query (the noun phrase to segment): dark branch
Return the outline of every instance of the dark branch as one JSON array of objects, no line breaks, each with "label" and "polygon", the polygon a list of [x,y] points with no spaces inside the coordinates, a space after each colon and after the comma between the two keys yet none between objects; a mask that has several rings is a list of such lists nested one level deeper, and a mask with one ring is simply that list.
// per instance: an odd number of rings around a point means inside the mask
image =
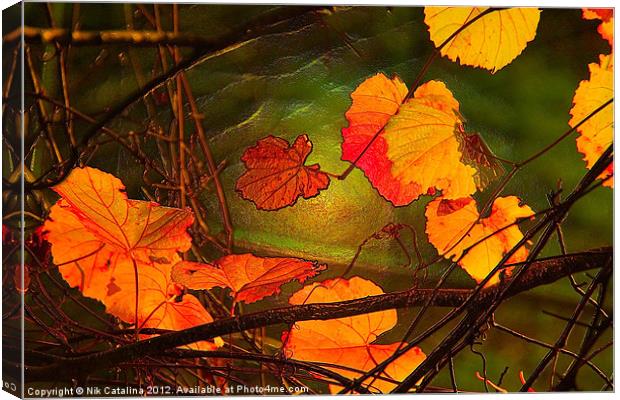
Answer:
[{"label": "dark branch", "polygon": [[[277,324],[292,324],[298,321],[333,319],[390,309],[421,306],[435,293],[432,305],[440,307],[456,307],[463,303],[472,292],[467,289],[413,289],[404,291],[340,302],[299,305],[268,310],[220,320],[181,331],[166,334],[111,350],[74,358],[64,358],[61,363],[42,367],[26,367],[26,379],[31,382],[52,376],[56,379],[68,379],[86,375],[95,370],[107,368],[122,362],[158,354],[165,350],[231,333]],[[613,251],[611,247],[538,260],[532,263],[527,272],[521,275],[520,279],[512,284],[507,296],[512,296],[539,286],[551,283],[572,274],[604,266],[612,261]],[[505,284],[501,283],[482,290],[478,298],[482,303],[486,299],[492,299],[505,289]]]}]

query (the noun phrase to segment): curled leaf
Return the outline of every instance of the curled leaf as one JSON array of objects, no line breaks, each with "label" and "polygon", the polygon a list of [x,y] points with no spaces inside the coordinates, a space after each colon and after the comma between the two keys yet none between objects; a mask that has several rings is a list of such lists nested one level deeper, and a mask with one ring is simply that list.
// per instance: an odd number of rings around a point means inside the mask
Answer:
[{"label": "curled leaf", "polygon": [[[283,334],[284,351],[288,356],[300,360],[333,364],[349,368],[328,367],[344,376],[353,379],[361,376],[360,371],[368,371],[391,356],[402,343],[382,344],[373,344],[377,337],[397,325],[397,314],[395,310],[387,310],[355,316],[321,321],[309,321],[297,322],[291,330]],[[308,285],[292,295],[289,304],[306,304],[343,301],[383,294],[383,290],[371,281],[358,277],[347,279],[334,279]],[[424,354],[419,348],[415,347],[388,365],[382,374],[376,378],[370,378],[364,382],[370,390],[386,393],[396,387],[395,381],[401,381],[426,358]],[[342,388],[336,385],[329,385],[333,394]]]},{"label": "curled leaf", "polygon": [[[426,206],[426,230],[429,240],[442,256],[458,262],[473,279],[480,283],[498,264],[507,252],[513,248],[523,237],[519,227],[513,224],[519,219],[531,217],[534,213],[529,206],[521,205],[518,198],[514,196],[497,198],[493,204],[490,215],[481,219],[474,198],[464,198],[456,200],[451,200],[440,198],[435,199]],[[522,245],[510,259],[507,264],[524,261],[528,253],[527,248]],[[499,282],[499,275],[495,274],[489,281],[488,286]],[[464,251],[472,246],[467,253],[463,255]]]},{"label": "curled leaf", "polygon": [[[574,127],[593,112],[614,97],[613,74],[613,54],[611,55],[599,55],[600,59],[598,64],[593,63],[589,64],[590,74],[589,80],[581,81],[573,98],[573,106],[570,111],[571,117],[569,124]],[[576,142],[578,151],[583,154],[588,170],[592,167],[603,153],[611,144],[613,140],[614,122],[614,115],[613,106],[609,104],[577,128],[579,135]],[[598,177],[606,181],[602,184],[613,188],[613,178],[606,179],[613,176],[613,163]]]},{"label": "curled leaf", "polygon": [[[494,73],[507,65],[515,59],[535,37],[540,15],[540,10],[536,8],[510,8],[494,11],[480,17],[460,32],[444,46],[440,50],[442,55],[453,61],[458,61],[463,65],[486,68]],[[435,46],[439,46],[466,24],[490,8],[488,7],[439,7],[429,6],[424,9],[425,17],[424,21],[429,28],[430,37]]]},{"label": "curled leaf", "polygon": [[320,165],[314,164],[306,167],[305,162],[312,149],[312,143],[306,135],[299,135],[291,147],[287,141],[279,137],[269,136],[258,141],[257,145],[246,149],[241,159],[248,170],[237,180],[236,189],[244,199],[254,202],[257,208],[261,210],[274,210],[293,205],[300,196],[307,199],[318,195],[319,191],[325,189],[329,186],[329,176],[320,170]]},{"label": "curled leaf", "polygon": [[314,262],[293,258],[259,257],[249,254],[224,256],[216,261],[213,265],[187,261],[181,262],[175,265],[172,272],[172,278],[176,282],[194,290],[206,290],[216,287],[230,288],[235,301],[242,301],[246,303],[251,303],[280,292],[280,287],[285,283],[296,280],[302,283],[308,278],[315,276],[327,267]]}]

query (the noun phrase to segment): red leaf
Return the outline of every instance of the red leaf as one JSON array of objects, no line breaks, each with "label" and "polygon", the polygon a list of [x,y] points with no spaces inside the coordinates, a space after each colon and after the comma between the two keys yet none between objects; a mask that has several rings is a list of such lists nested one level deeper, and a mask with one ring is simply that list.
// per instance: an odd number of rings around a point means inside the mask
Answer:
[{"label": "red leaf", "polygon": [[298,197],[302,196],[307,199],[318,195],[319,191],[325,189],[329,186],[329,176],[320,170],[320,166],[316,164],[308,166],[304,165],[305,161],[312,150],[312,143],[305,134],[297,137],[292,147],[285,139],[272,136],[259,140],[256,146],[246,149],[241,159],[248,170],[237,180],[236,189],[244,199],[254,202],[257,208],[263,210],[275,210],[292,205],[296,202]]}]

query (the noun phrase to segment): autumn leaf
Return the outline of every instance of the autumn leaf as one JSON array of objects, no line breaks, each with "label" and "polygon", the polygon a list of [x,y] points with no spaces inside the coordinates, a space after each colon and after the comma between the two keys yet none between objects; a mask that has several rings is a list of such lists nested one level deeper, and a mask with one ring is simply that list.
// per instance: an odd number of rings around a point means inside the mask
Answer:
[{"label": "autumn leaf", "polygon": [[[613,55],[600,55],[599,64],[589,63],[590,79],[581,81],[573,98],[573,106],[570,112],[572,117],[569,122],[570,126],[575,126],[594,111],[614,97],[613,74]],[[614,113],[612,105],[610,104],[577,128],[579,135],[576,142],[578,151],[583,154],[588,170],[592,167],[603,153],[611,144],[613,140],[614,122]],[[598,178],[607,180],[602,184],[613,188],[613,178],[606,179],[613,176],[613,162]]]},{"label": "autumn leaf", "polygon": [[307,199],[318,195],[319,191],[328,188],[330,180],[329,176],[320,170],[320,165],[314,164],[306,167],[305,162],[312,149],[312,143],[306,135],[299,135],[291,147],[287,141],[279,137],[269,136],[258,141],[257,145],[246,149],[241,158],[246,167],[247,171],[237,179],[236,189],[244,199],[254,202],[257,208],[261,210],[274,210],[293,205],[300,196]]},{"label": "autumn leaf", "polygon": [[45,237],[50,242],[53,259],[63,277],[71,287],[77,287],[84,295],[101,301],[106,307],[106,311],[128,323],[137,324],[139,328],[155,328],[177,330],[212,321],[211,317],[197,299],[187,294],[181,300],[179,289],[171,280],[172,265],[181,260],[178,253],[188,250],[191,245],[191,239],[186,230],[193,220],[191,211],[165,207],[148,201],[129,200],[124,191],[125,187],[117,177],[93,168],[75,168],[64,181],[53,188],[61,197],[52,208],[44,226]]},{"label": "autumn leaf", "polygon": [[[386,157],[387,147],[383,132],[368,146],[373,137],[384,128],[391,117],[397,113],[407,93],[407,86],[397,77],[390,79],[381,73],[367,79],[351,94],[352,104],[345,116],[349,123],[347,127],[342,129],[343,142],[342,147],[342,160],[353,162],[357,161],[355,165],[363,171],[373,186],[378,190],[381,195],[396,205],[409,204],[411,195],[403,191],[397,179],[391,175],[392,162]],[[362,153],[362,157],[357,160]]]},{"label": "autumn leaf", "polygon": [[480,134],[473,132],[466,132],[462,126],[457,127],[456,137],[459,143],[459,150],[462,155],[461,159],[464,164],[474,167],[476,171],[474,178],[476,186],[479,190],[483,190],[505,173],[504,167],[490,149]]},{"label": "autumn leaf", "polygon": [[[456,62],[458,60],[460,64],[489,69],[493,74],[513,61],[535,37],[540,15],[540,10],[536,8],[511,8],[489,12],[472,23],[461,31],[440,50],[441,54]],[[486,11],[489,7],[429,7],[424,8],[425,17],[424,21],[429,28],[430,37],[437,48],[467,23]]]},{"label": "autumn leaf", "polygon": [[[356,316],[320,321],[310,321],[296,322],[291,330],[283,334],[284,351],[287,356],[299,360],[333,364],[346,368],[330,367],[328,368],[348,378],[352,379],[360,377],[362,372],[368,371],[391,356],[402,343],[382,344],[374,343],[380,335],[395,327],[397,323],[397,314],[395,310],[386,310]],[[292,295],[289,301],[291,305],[335,302],[356,299],[383,294],[383,290],[373,282],[359,277],[349,279],[334,279],[308,285]],[[402,356],[390,363],[378,379],[370,378],[364,382],[371,389],[385,393],[396,387],[395,381],[400,381],[409,375],[426,357],[419,348],[414,347]],[[336,385],[329,385],[332,393],[337,392],[342,388]]]},{"label": "autumn leaf", "polygon": [[423,194],[432,194],[439,189],[446,198],[459,198],[472,194],[477,190],[474,178],[477,170],[461,162],[462,157],[454,128],[461,123],[458,113],[459,104],[443,82],[431,81],[421,85],[410,99],[404,100],[407,93],[406,87],[399,78],[388,79],[385,75],[379,74],[365,80],[351,95],[353,103],[345,115],[350,125],[343,129],[343,160],[355,161],[374,136],[379,134],[356,164],[366,175],[372,184],[382,196],[397,206],[407,205]]},{"label": "autumn leaf", "polygon": [[216,287],[230,288],[235,301],[242,301],[246,303],[251,303],[280,292],[280,287],[285,283],[296,280],[302,283],[307,279],[316,275],[327,267],[314,262],[293,258],[260,257],[249,254],[226,255],[212,264],[206,264],[194,262],[181,262],[174,266],[172,273],[172,277],[175,282],[194,290],[206,290]]},{"label": "autumn leaf", "polygon": [[583,8],[583,18],[589,20],[593,20],[597,19],[602,21],[597,30],[602,37],[607,40],[613,48],[614,14],[614,10],[611,8]]},{"label": "autumn leaf", "polygon": [[[534,214],[529,206],[521,205],[519,199],[514,196],[496,198],[492,206],[490,216],[481,219],[474,198],[464,198],[456,200],[437,198],[428,204],[425,213],[427,219],[426,230],[429,240],[443,257],[457,261],[471,277],[480,282],[496,267],[501,260],[523,237],[519,227],[513,224],[520,219],[530,217]],[[522,245],[506,264],[524,261],[528,253],[527,248]],[[495,274],[489,281],[488,286],[499,282],[499,274]],[[473,246],[463,257],[463,252],[472,245]]]}]

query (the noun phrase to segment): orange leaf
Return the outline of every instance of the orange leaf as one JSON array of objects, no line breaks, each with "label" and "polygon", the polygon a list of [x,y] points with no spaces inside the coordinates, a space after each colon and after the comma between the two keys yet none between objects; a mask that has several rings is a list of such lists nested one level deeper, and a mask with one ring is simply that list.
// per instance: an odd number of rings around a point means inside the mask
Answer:
[{"label": "orange leaf", "polygon": [[212,321],[211,317],[194,296],[188,295],[178,302],[176,298],[181,294],[170,278],[172,265],[180,260],[178,253],[190,249],[191,239],[186,230],[193,220],[191,211],[164,207],[152,202],[127,199],[122,182],[112,175],[90,167],[74,169],[64,181],[52,189],[62,196],[51,209],[49,217],[44,224],[45,236],[52,246],[51,250],[54,261],[63,277],[70,286],[79,288],[84,295],[101,301],[109,312],[124,321],[142,327],[177,330]]},{"label": "orange leaf", "polygon": [[256,146],[246,149],[241,159],[248,170],[237,180],[236,189],[243,198],[254,202],[257,208],[263,210],[275,210],[292,205],[296,202],[298,197],[302,196],[307,199],[318,195],[319,191],[325,189],[329,186],[329,176],[320,170],[320,166],[316,164],[309,166],[303,165],[312,150],[312,144],[306,135],[299,135],[292,146],[285,140],[279,137],[269,136],[258,141]]},{"label": "orange leaf", "polygon": [[[514,196],[496,198],[490,214],[487,218],[480,218],[475,200],[471,198],[452,200],[438,198],[429,203],[426,210],[426,232],[430,242],[443,257],[456,261],[478,282],[482,281],[497,265],[505,254],[515,246],[523,237],[519,227],[511,224],[515,223],[518,219],[530,217],[534,214],[530,207],[519,204],[519,199]],[[528,252],[524,245],[511,257],[507,264],[519,262],[526,259]],[[488,286],[499,282],[499,274],[495,274],[489,281]],[[461,258],[465,249],[476,244],[472,248]]]},{"label": "orange leaf", "polygon": [[[298,360],[335,364],[344,368],[333,366],[328,368],[348,378],[355,379],[392,355],[402,343],[382,344],[373,344],[378,336],[396,326],[397,314],[395,310],[387,310],[362,315],[322,321],[310,321],[296,322],[291,330],[283,334],[284,349],[287,355]],[[358,277],[347,279],[334,279],[308,285],[291,296],[289,303],[293,305],[344,301],[383,294],[383,290],[371,281]],[[388,392],[397,386],[391,381],[399,381],[407,377],[425,358],[425,354],[416,346],[388,365],[385,370],[378,379],[370,378],[364,382],[376,391]],[[341,389],[336,385],[329,385],[333,394]]]},{"label": "orange leaf", "polygon": [[355,165],[362,169],[378,192],[396,206],[407,205],[423,194],[433,194],[439,189],[446,198],[459,198],[472,194],[477,190],[474,178],[477,170],[461,162],[462,156],[456,134],[456,128],[462,123],[458,114],[459,104],[443,83],[438,81],[431,81],[421,85],[410,99],[404,100],[407,93],[405,85],[396,77],[390,80],[382,73],[365,80],[351,95],[353,103],[345,115],[350,125],[343,129],[343,160],[355,161],[374,136],[379,134]]},{"label": "orange leaf", "polygon": [[589,20],[598,19],[602,21],[597,30],[602,37],[607,40],[613,48],[614,14],[614,10],[611,8],[583,8],[583,18]]},{"label": "orange leaf", "polygon": [[[513,61],[535,37],[540,15],[540,10],[535,8],[510,8],[492,12],[479,18],[461,31],[441,49],[441,54],[456,62],[457,60],[463,65],[486,68],[494,73]],[[430,37],[435,46],[439,46],[467,23],[488,9],[490,7],[424,7],[425,22],[429,28]]]},{"label": "orange leaf", "polygon": [[[590,79],[586,81],[581,81],[575,93],[573,100],[573,106],[570,112],[572,117],[569,122],[570,126],[575,126],[581,121],[606,102],[614,97],[613,74],[613,54],[611,55],[600,55],[600,60],[598,64],[593,63],[589,64],[590,74]],[[611,144],[613,140],[614,120],[613,106],[610,104],[577,128],[580,135],[576,141],[578,151],[583,154],[588,170],[592,167],[602,154]],[[598,178],[603,179],[613,176],[613,162]],[[607,180],[602,184],[613,188],[613,178]]]},{"label": "orange leaf", "polygon": [[198,290],[206,290],[216,287],[230,288],[235,301],[242,301],[246,303],[250,303],[260,300],[265,297],[279,293],[282,285],[293,280],[298,280],[301,284],[308,278],[315,276],[327,266],[295,258],[270,258],[258,257],[251,254],[242,254],[240,255],[228,255],[221,258],[212,265],[194,262],[181,262],[174,266],[172,273],[173,280],[191,289]]}]

